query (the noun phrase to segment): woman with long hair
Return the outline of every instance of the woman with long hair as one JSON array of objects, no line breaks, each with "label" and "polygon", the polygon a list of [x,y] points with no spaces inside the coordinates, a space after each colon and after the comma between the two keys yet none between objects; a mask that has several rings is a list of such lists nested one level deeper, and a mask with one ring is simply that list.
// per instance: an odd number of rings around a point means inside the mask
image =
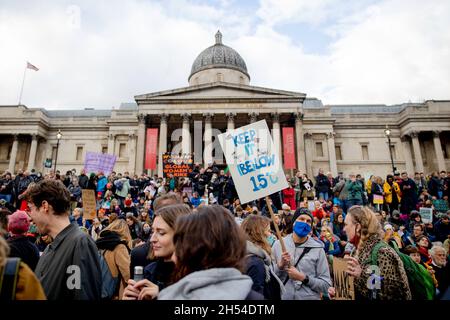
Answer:
[{"label": "woman with long hair", "polygon": [[150,284],[156,284],[161,290],[167,286],[170,282],[174,268],[174,264],[171,259],[175,249],[173,241],[174,231],[176,221],[179,217],[191,214],[191,209],[183,204],[173,204],[161,208],[156,211],[152,226],[153,232],[150,241],[151,245],[148,260],[154,261],[144,267],[144,280],[137,283],[133,280],[130,280],[124,292],[123,299],[130,300],[135,300],[139,297],[142,290]]},{"label": "woman with long hair", "polygon": [[246,242],[245,235],[236,223],[230,211],[218,205],[199,207],[196,214],[186,215],[178,218],[175,229],[174,239],[175,251],[173,257],[175,264],[174,283],[161,291],[156,284],[149,284],[140,292],[139,299],[184,300],[239,300],[257,298],[262,299],[263,297],[252,290],[253,280],[241,272],[245,269]]},{"label": "woman with long hair", "polygon": [[105,259],[111,272],[112,277],[118,279],[119,283],[114,296],[114,300],[122,296],[123,291],[130,277],[130,251],[132,247],[132,240],[127,223],[122,219],[116,219],[109,224],[100,234],[96,242],[98,248]]},{"label": "woman with long hair", "polygon": [[250,215],[242,222],[241,227],[247,237],[247,260],[246,271],[245,273],[251,277],[253,281],[252,289],[261,294],[268,300],[281,300],[281,289],[283,285],[281,281],[276,275],[273,270],[273,259],[271,246],[268,239],[272,234],[270,228],[270,224],[271,220],[264,216]]},{"label": "woman with long hair", "polygon": [[[407,276],[402,262],[399,256],[393,249],[383,242],[381,235],[381,226],[373,211],[367,207],[359,206],[352,206],[348,211],[345,220],[345,231],[349,240],[356,248],[347,259],[348,265],[347,273],[355,278],[355,296],[357,300],[410,300],[412,298]],[[375,263],[378,271],[376,275],[381,277],[381,289],[371,288],[366,284],[370,282],[371,275]]]}]

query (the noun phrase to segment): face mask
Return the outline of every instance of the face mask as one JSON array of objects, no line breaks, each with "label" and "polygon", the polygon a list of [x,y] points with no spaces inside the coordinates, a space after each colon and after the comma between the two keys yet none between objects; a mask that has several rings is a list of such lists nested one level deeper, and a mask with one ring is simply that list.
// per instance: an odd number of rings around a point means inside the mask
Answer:
[{"label": "face mask", "polygon": [[275,241],[276,241],[276,237],[273,235],[271,235],[267,237],[267,240],[270,246],[272,247]]},{"label": "face mask", "polygon": [[308,224],[304,222],[299,221],[294,224],[294,228],[293,230],[298,237],[303,238],[307,236],[311,231],[311,226]]}]

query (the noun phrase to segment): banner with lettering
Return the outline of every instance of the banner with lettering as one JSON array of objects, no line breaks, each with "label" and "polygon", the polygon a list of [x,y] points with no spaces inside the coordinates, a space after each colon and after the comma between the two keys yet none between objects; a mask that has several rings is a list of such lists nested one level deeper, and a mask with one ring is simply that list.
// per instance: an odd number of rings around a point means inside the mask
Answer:
[{"label": "banner with lettering", "polygon": [[288,185],[278,153],[274,145],[269,129],[265,119],[218,135],[218,138],[225,155],[226,161],[232,176],[241,203],[246,203],[272,194],[288,187]]},{"label": "banner with lettering", "polygon": [[101,171],[107,176],[112,172],[115,165],[116,159],[115,155],[101,153],[91,152],[86,152],[84,168],[88,173],[94,172],[92,173],[97,173]]},{"label": "banner with lettering", "polygon": [[158,136],[158,128],[148,128],[146,134],[145,165],[145,169],[155,170],[157,167],[157,158]]},{"label": "banner with lettering", "polygon": [[188,177],[193,170],[193,158],[192,154],[185,154],[181,155],[168,153],[164,153],[162,157],[163,161],[163,177],[167,178],[171,173],[176,177]]}]

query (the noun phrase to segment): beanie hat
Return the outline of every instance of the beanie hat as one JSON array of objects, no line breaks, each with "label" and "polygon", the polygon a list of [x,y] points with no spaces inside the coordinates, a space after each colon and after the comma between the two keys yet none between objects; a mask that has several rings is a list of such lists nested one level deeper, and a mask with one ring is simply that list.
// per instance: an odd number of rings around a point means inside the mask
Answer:
[{"label": "beanie hat", "polygon": [[28,214],[24,211],[20,211],[18,210],[8,217],[8,230],[11,234],[15,235],[19,235],[27,232],[29,228],[30,224],[30,220]]},{"label": "beanie hat", "polygon": [[285,203],[283,203],[282,206],[282,210],[291,210],[290,206]]},{"label": "beanie hat", "polygon": [[127,206],[131,206],[132,202],[132,200],[131,199],[127,199],[124,201],[125,205],[125,206],[129,207]]},{"label": "beanie hat", "polygon": [[308,215],[311,219],[311,225],[313,224],[314,218],[310,211],[308,209],[304,208],[299,208],[295,211],[292,222],[293,221],[295,223],[299,216],[304,215]]}]

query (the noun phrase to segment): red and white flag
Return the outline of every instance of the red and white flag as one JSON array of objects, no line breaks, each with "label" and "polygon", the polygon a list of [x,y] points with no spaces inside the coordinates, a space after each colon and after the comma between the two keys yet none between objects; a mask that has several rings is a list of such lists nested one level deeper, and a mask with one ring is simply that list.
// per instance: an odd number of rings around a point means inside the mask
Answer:
[{"label": "red and white flag", "polygon": [[27,68],[30,69],[37,71],[39,70],[37,67],[32,64],[28,62],[27,63]]}]

